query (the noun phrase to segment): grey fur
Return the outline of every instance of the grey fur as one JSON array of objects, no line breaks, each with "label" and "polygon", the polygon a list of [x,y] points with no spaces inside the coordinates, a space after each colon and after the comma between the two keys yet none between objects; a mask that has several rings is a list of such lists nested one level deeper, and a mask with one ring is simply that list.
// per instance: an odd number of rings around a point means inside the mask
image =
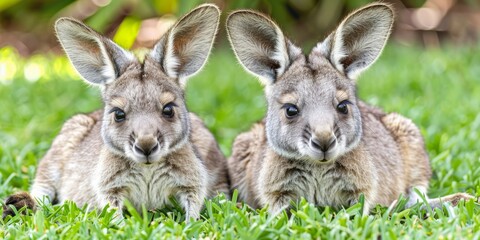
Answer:
[{"label": "grey fur", "polygon": [[[199,71],[208,57],[218,27],[220,11],[214,4],[204,4],[187,14],[161,39],[152,53],[146,56],[144,62],[140,62],[129,53],[75,19],[63,18],[57,21],[56,26],[59,39],[72,63],[85,80],[102,86],[104,108],[93,113],[76,115],[67,121],[44,158],[40,162],[31,192],[33,197],[62,203],[66,200],[72,200],[78,204],[101,208],[108,204],[113,208],[122,209],[124,199],[128,199],[139,212],[143,204],[147,209],[158,209],[168,204],[171,196],[176,197],[185,209],[187,218],[198,218],[205,198],[214,196],[220,192],[229,193],[226,161],[213,136],[198,117],[186,110],[182,81]],[[126,115],[125,121],[115,121],[115,109],[122,109]],[[174,115],[170,118],[161,112],[166,105],[173,106]],[[173,32],[184,31],[183,26],[188,26],[191,31],[179,37],[170,37]],[[166,73],[164,62],[175,62],[175,68]],[[157,49],[167,49],[160,53]]]},{"label": "grey fur", "polygon": [[[240,134],[234,141],[232,155],[228,161],[232,188],[239,190],[239,198],[253,207],[269,206],[270,212],[277,213],[288,207],[291,200],[297,200],[302,197],[317,205],[339,208],[352,205],[358,201],[360,194],[365,196],[364,214],[375,204],[390,205],[402,194],[410,198],[409,206],[416,203],[419,198],[413,189],[417,187],[422,195],[426,194],[431,173],[429,162],[422,137],[417,127],[409,120],[395,113],[387,114],[379,109],[369,106],[358,99],[354,80],[359,73],[369,67],[379,56],[389,35],[393,21],[393,11],[387,4],[375,3],[364,7],[347,16],[337,29],[306,56],[283,35],[276,24],[267,17],[257,12],[242,10],[231,13],[227,20],[227,29],[231,44],[239,61],[247,70],[260,78],[265,87],[268,109],[265,120],[257,124],[248,132]],[[297,106],[298,115],[287,118],[286,109],[293,104]],[[463,198],[469,199],[468,195],[457,195],[442,198],[446,201]],[[342,113],[339,106],[345,99],[348,113]],[[439,206],[439,199],[431,199],[430,203]]]}]

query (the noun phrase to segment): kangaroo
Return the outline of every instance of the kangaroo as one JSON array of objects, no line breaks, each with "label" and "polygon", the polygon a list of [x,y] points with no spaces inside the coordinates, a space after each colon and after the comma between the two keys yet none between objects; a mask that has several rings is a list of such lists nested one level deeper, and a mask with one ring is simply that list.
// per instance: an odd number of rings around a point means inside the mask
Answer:
[{"label": "kangaroo", "polygon": [[13,214],[10,204],[18,208],[25,206],[34,209],[38,199],[45,199],[58,204],[70,199],[80,205],[88,204],[93,207],[102,208],[108,204],[115,209],[122,210],[126,198],[139,212],[144,205],[147,209],[156,209],[168,204],[171,196],[176,197],[186,213],[186,220],[198,218],[206,197],[212,197],[220,192],[229,194],[226,160],[213,136],[197,116],[187,111],[184,96],[184,88],[188,79],[202,68],[208,57],[218,29],[220,11],[215,5],[205,4],[194,9],[181,18],[158,42],[142,62],[110,40],[78,21],[70,18],[60,18],[55,25],[57,36],[69,59],[79,74],[89,83],[100,86],[104,103],[103,109],[87,114],[76,115],[67,121],[45,156],[40,162],[30,194],[20,193],[10,196],[5,203],[4,216]]},{"label": "kangaroo", "polygon": [[[252,127],[250,131],[239,135],[233,143],[232,156],[227,160],[232,188],[238,189],[239,198],[255,208],[269,205],[269,211],[275,214],[287,208],[291,200],[297,200],[301,197],[317,205],[338,208],[355,204],[363,193],[365,200],[363,213],[367,214],[374,204],[391,205],[401,195],[409,197],[408,206],[415,204],[422,196],[417,195],[415,188],[424,196],[427,192],[428,184],[432,173],[422,137],[419,130],[412,121],[396,113],[386,114],[381,110],[366,104],[357,98],[355,80],[359,74],[374,63],[382,51],[391,31],[395,13],[388,4],[376,3],[366,6],[348,15],[326,39],[315,46],[310,54],[306,55],[286,37],[274,22],[262,14],[247,10],[235,11],[229,15],[226,23],[229,40],[239,62],[250,73],[258,77],[265,87],[265,92],[268,108],[265,119]],[[438,199],[429,199],[431,206],[441,206],[441,201],[450,201],[455,204],[458,200],[472,198],[466,194],[461,193]]]}]

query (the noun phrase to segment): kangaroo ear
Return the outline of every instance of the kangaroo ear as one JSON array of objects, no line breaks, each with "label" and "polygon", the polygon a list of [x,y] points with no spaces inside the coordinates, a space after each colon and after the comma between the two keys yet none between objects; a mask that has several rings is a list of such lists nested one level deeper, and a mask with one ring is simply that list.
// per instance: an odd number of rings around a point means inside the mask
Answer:
[{"label": "kangaroo ear", "polygon": [[301,54],[301,50],[288,41],[278,26],[271,20],[267,17],[259,13],[247,10],[240,10],[232,13],[228,16],[226,24],[229,40],[238,60],[247,71],[259,77],[263,84],[268,85],[274,83],[279,76],[284,73],[296,55]]},{"label": "kangaroo ear", "polygon": [[150,55],[155,61],[159,62],[167,75],[171,77],[178,78],[181,85],[185,86],[187,78],[198,72],[204,65],[211,51],[215,36],[218,29],[220,14],[218,7],[212,4],[203,4],[185,15],[178,21],[174,25],[160,40],[155,46]]},{"label": "kangaroo ear", "polygon": [[370,65],[374,63],[381,53],[391,32],[394,19],[394,12],[390,6],[382,3],[374,3],[358,10],[346,17],[333,33],[330,34],[324,42],[318,44],[313,51],[320,51],[339,71],[344,73],[349,79],[356,79],[361,72],[367,69]]},{"label": "kangaroo ear", "polygon": [[84,24],[74,19],[68,18],[61,18],[56,21],[55,26],[57,36],[62,46],[71,62],[80,75],[88,82],[96,84],[108,84],[120,76],[123,72],[130,62],[134,61],[134,56],[117,45],[112,41],[102,36]]}]

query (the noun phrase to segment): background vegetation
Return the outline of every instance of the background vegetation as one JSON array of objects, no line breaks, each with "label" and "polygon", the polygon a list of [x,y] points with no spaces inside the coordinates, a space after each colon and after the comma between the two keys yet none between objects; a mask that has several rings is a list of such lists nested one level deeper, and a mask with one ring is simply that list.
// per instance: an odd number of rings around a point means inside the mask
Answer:
[{"label": "background vegetation", "polygon": [[[140,215],[131,209],[124,225],[112,223],[112,213],[107,211],[91,212],[70,202],[60,206],[44,205],[34,214],[0,220],[0,237],[12,239],[65,238],[77,239],[94,238],[224,238],[271,239],[326,238],[330,239],[349,238],[357,239],[398,238],[459,238],[480,239],[480,206],[473,202],[462,203],[456,208],[447,207],[433,211],[420,209],[419,205],[409,209],[398,208],[389,213],[384,207],[376,207],[370,216],[360,216],[361,204],[337,211],[327,208],[317,208],[305,202],[298,202],[290,213],[275,217],[268,216],[266,209],[253,210],[244,205],[238,205],[221,197],[207,202],[200,220],[185,225],[181,208],[173,207]],[[416,37],[404,38],[396,36],[377,63],[358,80],[360,99],[389,111],[398,112],[412,119],[420,128],[425,139],[434,174],[430,187],[430,196],[435,197],[460,191],[480,196],[480,156],[478,140],[480,136],[480,116],[478,104],[480,100],[480,45],[475,39],[479,36],[468,31],[467,38],[455,38],[462,34],[440,29],[434,30],[411,30]],[[58,49],[52,33],[47,31],[56,17],[67,14],[63,11],[73,4],[106,2],[102,1],[21,1],[3,0],[0,5],[0,47],[0,115],[0,200],[17,191],[28,189],[34,177],[36,166],[47,150],[66,119],[79,112],[89,112],[101,107],[99,91],[84,84]],[[232,141],[238,133],[248,130],[253,123],[262,119],[266,108],[261,86],[257,80],[244,72],[221,38],[205,68],[199,75],[191,79],[187,87],[187,105],[191,111],[199,114],[217,138],[224,153],[229,156]],[[148,41],[139,41],[132,31],[140,34],[146,19],[155,18],[156,23],[169,21],[198,3],[193,1],[112,1],[105,7],[99,7],[84,20],[100,31],[109,33],[126,48],[148,46]],[[304,15],[292,18],[291,1],[258,1],[217,1],[227,9],[248,7],[270,12],[288,34],[297,42],[308,47],[331,30],[331,26],[316,36],[302,33],[304,29],[297,27],[311,24]],[[342,5],[335,18],[339,18],[362,1],[339,1]],[[459,6],[468,6],[475,11],[478,4],[474,1],[457,1],[449,11],[458,11]],[[404,7],[421,7],[432,1],[404,1]],[[335,1],[312,1],[315,7]],[[284,17],[276,10],[278,6],[286,8]],[[134,6],[130,10],[124,6]]]},{"label": "background vegetation", "polygon": [[[0,5],[0,46],[13,46],[23,56],[50,51],[61,53],[53,32],[53,22],[61,16],[73,17],[82,20],[95,29],[110,36],[123,47],[128,48],[150,47],[170,25],[175,19],[201,3],[210,2],[217,4],[223,11],[223,19],[232,10],[244,8],[256,9],[270,15],[290,36],[294,36],[295,42],[307,47],[313,46],[319,39],[323,39],[338,23],[349,12],[372,1],[371,0],[214,0],[61,0],[1,0]],[[477,41],[480,30],[480,2],[476,0],[383,0],[396,8],[396,23],[393,38],[403,44],[419,43],[426,46],[438,47],[441,43],[446,41],[460,45]],[[218,43],[226,44],[225,33],[220,32]]]}]

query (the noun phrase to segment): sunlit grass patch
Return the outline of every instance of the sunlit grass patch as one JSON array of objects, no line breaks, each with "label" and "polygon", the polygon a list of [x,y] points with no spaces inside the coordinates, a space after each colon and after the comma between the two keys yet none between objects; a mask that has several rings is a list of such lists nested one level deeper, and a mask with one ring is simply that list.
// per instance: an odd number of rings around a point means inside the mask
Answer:
[{"label": "sunlit grass patch", "polygon": [[[425,239],[480,238],[480,206],[472,201],[462,202],[458,207],[432,210],[422,208],[420,204],[408,209],[401,207],[390,210],[380,206],[375,207],[369,216],[361,216],[361,203],[341,210],[314,206],[304,201],[294,203],[291,210],[277,216],[270,216],[266,208],[255,210],[228,200],[221,196],[206,202],[200,220],[185,224],[183,210],[176,206],[145,214],[135,213],[133,209],[127,209],[124,224],[114,224],[112,212],[107,210],[91,211],[70,202],[59,206],[43,205],[37,212],[24,216],[16,216],[0,223],[0,237],[15,239],[59,238],[64,239],[104,238],[141,239],[152,238],[269,239],[273,238],[292,239],[326,239],[349,238],[357,239],[398,238]],[[434,174],[430,184],[430,196],[435,197],[460,191],[480,196],[480,146],[478,142],[480,135],[480,60],[479,47],[465,48],[450,48],[427,50],[390,45],[375,65],[358,80],[359,98],[389,111],[399,112],[415,122],[423,134]],[[66,119],[79,112],[89,112],[102,107],[99,90],[83,83],[64,57],[36,56],[30,59],[22,59],[9,49],[0,52],[0,200],[19,190],[28,190],[34,177],[36,166],[47,150]],[[214,134],[225,154],[229,155],[232,142],[236,135],[249,129],[254,122],[261,120],[266,110],[262,87],[255,78],[245,73],[229,50],[219,47],[213,53],[204,70],[188,82],[186,94],[188,108],[199,115]],[[36,81],[28,81],[25,72],[29,62],[41,67],[41,75]]]}]

